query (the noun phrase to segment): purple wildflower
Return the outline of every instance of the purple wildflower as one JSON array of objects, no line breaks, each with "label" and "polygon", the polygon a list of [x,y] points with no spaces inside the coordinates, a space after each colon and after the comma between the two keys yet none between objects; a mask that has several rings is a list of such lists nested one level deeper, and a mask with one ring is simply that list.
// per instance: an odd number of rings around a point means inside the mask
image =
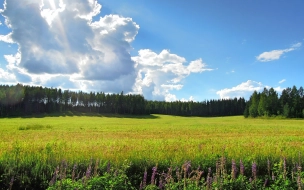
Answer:
[{"label": "purple wildflower", "polygon": [[211,176],[207,176],[207,189],[211,189],[212,185],[212,177]]},{"label": "purple wildflower", "polygon": [[184,163],[182,167],[182,168],[184,172],[184,179],[188,178],[187,177],[187,175],[190,171],[189,170],[191,166],[191,162],[189,161],[188,161]]},{"label": "purple wildflower", "polygon": [[284,181],[286,178],[287,172],[286,159],[284,156],[283,163],[283,175]]},{"label": "purple wildflower", "polygon": [[72,181],[76,180],[75,179],[75,172],[77,168],[77,166],[78,165],[74,164],[72,172]]},{"label": "purple wildflower", "polygon": [[147,170],[145,170],[143,180],[143,184],[142,185],[144,189],[146,187],[147,177]]},{"label": "purple wildflower", "polygon": [[184,165],[184,172],[188,174],[190,173],[191,161],[187,161]]},{"label": "purple wildflower", "polygon": [[49,183],[50,186],[54,185],[56,182],[59,171],[59,166],[57,166],[52,178],[52,179]]},{"label": "purple wildflower", "polygon": [[[163,171],[161,174],[160,180],[162,180],[162,183],[161,181],[163,188],[165,186],[168,179],[168,176],[170,176]],[[164,179],[164,180],[163,181],[163,179]]]},{"label": "purple wildflower", "polygon": [[221,179],[220,178],[220,173],[221,171],[220,166],[220,162],[218,161],[216,161],[216,175],[214,180],[217,182],[217,180]]},{"label": "purple wildflower", "polygon": [[181,179],[181,175],[179,169],[180,168],[176,168],[176,172],[177,180],[180,181]]},{"label": "purple wildflower", "polygon": [[91,165],[89,165],[88,169],[87,167],[86,175],[86,179],[89,179],[91,175]]},{"label": "purple wildflower", "polygon": [[163,183],[162,178],[160,178],[158,187],[159,189],[163,189]]},{"label": "purple wildflower", "polygon": [[253,162],[252,167],[252,175],[254,180],[256,180],[257,176],[257,166],[255,162]]},{"label": "purple wildflower", "polygon": [[244,176],[244,174],[245,168],[243,163],[241,159],[240,162],[240,174]]},{"label": "purple wildflower", "polygon": [[302,185],[301,176],[301,168],[302,170],[301,166],[298,166],[297,171],[298,169],[298,174],[297,181],[298,189],[302,189]]},{"label": "purple wildflower", "polygon": [[172,178],[172,168],[170,167],[169,166],[168,171],[165,178],[165,182],[170,183],[170,182]]},{"label": "purple wildflower", "polygon": [[154,185],[155,183],[155,176],[157,171],[157,167],[156,166],[152,168],[153,173],[152,171],[151,181],[151,184]]},{"label": "purple wildflower", "polygon": [[233,180],[236,179],[237,169],[236,164],[234,160],[232,160],[232,168],[231,177]]}]

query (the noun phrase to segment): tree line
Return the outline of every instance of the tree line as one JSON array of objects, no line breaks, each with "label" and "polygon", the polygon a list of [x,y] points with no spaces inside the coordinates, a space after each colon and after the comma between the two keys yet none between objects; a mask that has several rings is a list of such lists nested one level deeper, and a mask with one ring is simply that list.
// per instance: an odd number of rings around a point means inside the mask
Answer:
[{"label": "tree line", "polygon": [[63,90],[59,88],[50,88],[38,86],[30,86],[18,84],[16,85],[0,85],[0,117],[22,116],[45,113],[58,113],[72,111],[91,113],[130,114],[134,115],[155,114],[162,114],[184,116],[224,116],[243,115],[247,117],[276,116],[281,116],[289,118],[304,118],[304,91],[302,87],[298,88],[295,86],[283,90],[280,96],[273,88],[268,89],[266,88],[261,92],[254,91],[247,102],[244,98],[209,100],[198,102],[190,101],[186,102],[180,101],[175,101],[171,102],[146,100],[142,95],[134,94],[125,94],[122,92],[119,94],[112,94],[101,92],[90,92]]},{"label": "tree line", "polygon": [[59,88],[50,88],[18,84],[16,85],[0,85],[0,117],[22,116],[45,113],[54,113],[72,111],[83,112],[119,114],[131,114],[135,115],[152,114],[163,114],[185,116],[226,116],[239,115],[243,114],[246,106],[246,102],[244,98],[240,98],[216,100],[208,100],[200,102],[195,102],[191,101],[187,102],[177,101],[171,102],[146,100],[142,95],[132,94],[125,94],[122,92],[119,94],[112,94],[101,92],[89,92],[89,93],[81,91],[76,92],[68,90],[62,90]]},{"label": "tree line", "polygon": [[266,88],[261,92],[254,91],[249,100],[246,104],[246,107],[244,113],[244,117],[250,117],[273,116],[282,116],[288,118],[304,118],[304,91],[302,86],[298,89],[295,85],[291,88],[289,87],[283,90],[280,96],[278,94],[273,88],[268,89]]}]

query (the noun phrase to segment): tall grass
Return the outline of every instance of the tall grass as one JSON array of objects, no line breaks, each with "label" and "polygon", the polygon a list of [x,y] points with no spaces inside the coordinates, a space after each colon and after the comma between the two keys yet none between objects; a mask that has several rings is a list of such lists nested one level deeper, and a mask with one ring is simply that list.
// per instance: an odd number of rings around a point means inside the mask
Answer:
[{"label": "tall grass", "polygon": [[205,169],[213,165],[218,159],[224,156],[227,160],[228,166],[232,163],[232,159],[237,160],[241,159],[246,167],[250,167],[253,162],[257,163],[258,170],[263,173],[267,173],[267,159],[274,163],[279,163],[283,156],[289,163],[296,163],[303,152],[304,120],[281,120],[247,119],[240,117],[220,117],[216,118],[182,117],[155,115],[151,117],[140,118],[124,117],[112,115],[96,115],[91,117],[83,116],[75,116],[57,117],[0,119],[0,184],[8,188],[13,176],[15,186],[37,189],[47,187],[55,168],[63,161],[68,163],[70,170],[75,163],[85,170],[91,159],[100,159],[100,163],[105,163],[109,161],[114,165],[121,166],[126,159],[132,163],[128,172],[134,174],[134,183],[141,183],[136,177],[140,178],[145,168],[153,168],[157,163],[159,167],[180,166],[187,160],[191,160],[192,166],[200,166]]}]

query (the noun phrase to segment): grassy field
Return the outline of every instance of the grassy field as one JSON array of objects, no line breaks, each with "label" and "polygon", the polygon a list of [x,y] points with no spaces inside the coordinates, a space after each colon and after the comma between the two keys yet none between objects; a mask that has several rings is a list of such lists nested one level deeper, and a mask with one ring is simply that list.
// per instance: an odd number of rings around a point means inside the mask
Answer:
[{"label": "grassy field", "polygon": [[17,168],[25,167],[38,161],[41,166],[37,168],[37,172],[43,169],[42,165],[54,166],[64,160],[70,163],[88,162],[91,158],[104,160],[118,165],[127,160],[136,164],[143,164],[149,166],[157,164],[171,166],[182,165],[186,160],[191,160],[192,164],[206,167],[223,155],[228,159],[243,160],[245,164],[250,165],[253,161],[262,167],[266,162],[268,158],[274,163],[285,157],[290,162],[298,161],[299,157],[304,150],[304,120],[266,119],[245,119],[241,116],[231,117],[204,118],[198,117],[183,117],[159,115],[132,117],[125,117],[112,115],[106,116],[96,115],[98,116],[80,116],[21,118],[0,118],[0,166],[9,174],[8,168],[13,168],[11,172]]},{"label": "grassy field", "polygon": [[0,157],[6,152],[14,152],[16,148],[20,150],[19,154],[35,154],[48,151],[60,160],[64,159],[72,161],[94,158],[99,158],[119,163],[125,160],[148,160],[155,163],[162,162],[180,164],[186,160],[201,162],[207,159],[224,154],[228,157],[236,159],[247,159],[254,160],[266,157],[273,158],[279,158],[283,156],[290,158],[297,158],[299,153],[304,150],[304,120],[285,120],[245,119],[241,116],[233,117],[204,118],[196,117],[181,117],[158,115],[154,115],[147,117],[127,118],[111,116],[91,117],[84,116],[62,117],[24,118],[0,119]]}]

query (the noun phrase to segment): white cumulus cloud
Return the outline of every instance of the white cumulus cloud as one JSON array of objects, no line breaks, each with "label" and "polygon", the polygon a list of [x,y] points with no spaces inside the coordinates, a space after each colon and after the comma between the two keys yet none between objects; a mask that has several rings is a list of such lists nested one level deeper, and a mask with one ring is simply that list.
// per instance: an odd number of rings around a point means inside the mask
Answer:
[{"label": "white cumulus cloud", "polygon": [[130,53],[132,49],[131,44],[135,39],[140,27],[131,18],[127,18],[120,15],[111,14],[103,16],[99,16],[102,10],[102,5],[96,0],[22,0],[4,0],[4,8],[0,12],[5,19],[5,25],[12,31],[0,36],[0,41],[8,43],[15,43],[18,47],[14,55],[4,55],[7,64],[5,69],[0,70],[0,80],[13,83],[18,82],[31,85],[39,85],[51,87],[58,87],[79,90],[94,91],[136,93],[142,94],[148,99],[172,101],[178,100],[174,92],[183,89],[183,79],[193,73],[199,73],[212,70],[201,59],[193,60],[189,62],[184,58],[165,49],[159,53],[146,49],[139,50],[137,56],[131,57]]},{"label": "white cumulus cloud", "polygon": [[207,68],[206,64],[200,59],[192,61],[188,64],[185,58],[172,53],[168,50],[163,50],[158,54],[149,49],[143,49],[138,52],[138,56],[132,57],[132,60],[136,63],[135,67],[138,72],[137,76],[136,81],[133,88],[134,92],[142,94],[149,99],[156,99],[161,100],[172,101],[177,100],[176,96],[172,94],[172,90],[180,90],[183,86],[181,81],[192,73],[200,73],[206,71],[210,71],[213,69]]},{"label": "white cumulus cloud", "polygon": [[265,87],[261,82],[251,81],[253,80],[249,80],[247,81],[242,83],[236,86],[231,88],[226,88],[218,91],[215,93],[219,95],[221,99],[227,99],[237,97],[247,97],[253,93],[255,91],[260,91]]},{"label": "white cumulus cloud", "polygon": [[293,44],[290,48],[277,50],[273,50],[268,52],[264,52],[257,56],[256,59],[261,62],[267,62],[276,60],[280,59],[283,54],[288,52],[293,51],[300,47],[301,47],[302,44],[299,42],[300,43]]},{"label": "white cumulus cloud", "polygon": [[18,51],[19,59],[17,62],[15,56],[11,55],[6,55],[7,65],[7,71],[14,75],[22,75],[25,80],[30,84],[42,85],[55,84],[58,86],[66,86],[71,85],[76,88],[90,90],[114,92],[123,90],[126,91],[132,91],[136,76],[135,63],[131,58],[130,53],[131,47],[130,43],[134,40],[140,27],[131,19],[116,15],[107,15],[93,21],[93,17],[97,16],[100,12],[102,6],[95,0],[25,0],[21,3],[17,0],[4,0],[4,8],[1,12],[5,19],[5,24],[11,29],[10,33],[0,36],[0,41],[18,44]]}]

